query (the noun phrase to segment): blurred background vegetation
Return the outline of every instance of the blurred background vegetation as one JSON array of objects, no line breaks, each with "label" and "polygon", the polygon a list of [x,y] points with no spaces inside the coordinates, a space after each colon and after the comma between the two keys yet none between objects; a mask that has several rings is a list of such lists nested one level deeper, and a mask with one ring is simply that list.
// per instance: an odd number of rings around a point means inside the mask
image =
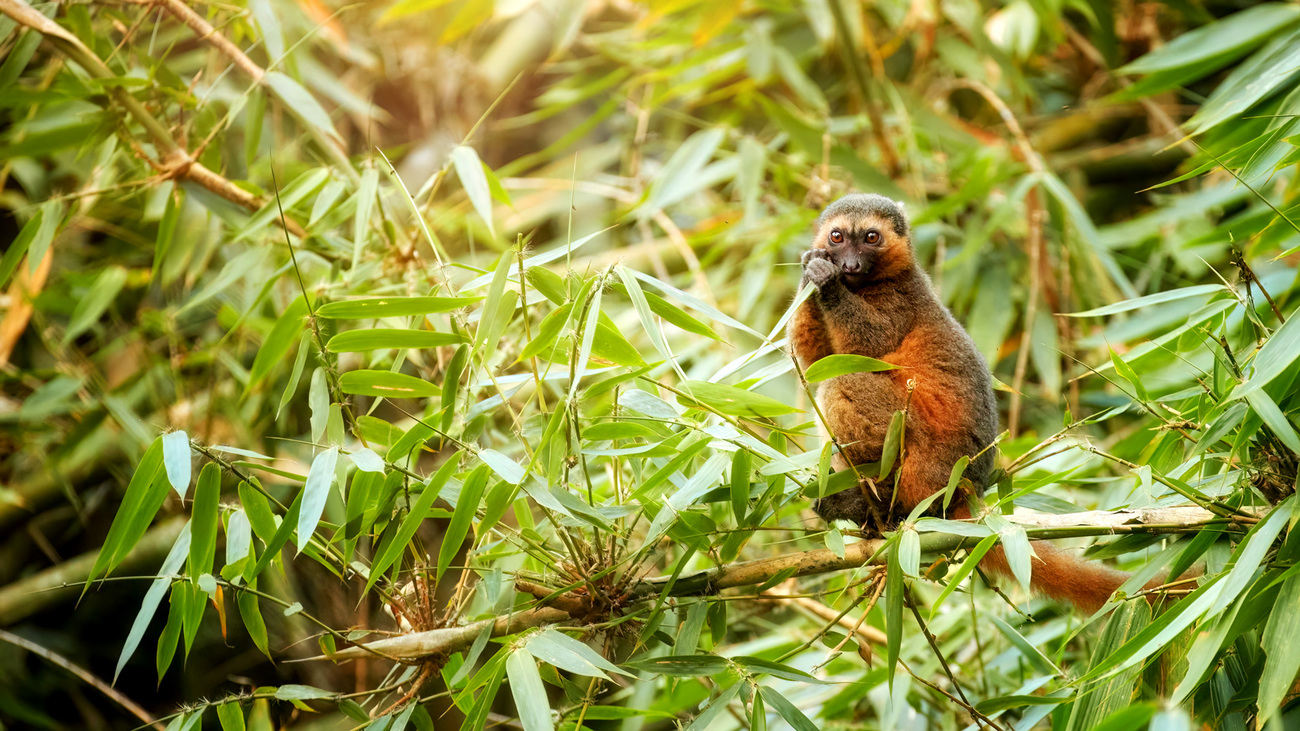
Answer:
[{"label": "blurred background vegetation", "polygon": [[[1298,539],[1293,539],[1300,339],[1295,313],[1300,91],[1300,4],[1113,0],[403,0],[345,5],[312,0],[0,2],[0,705],[0,722],[11,728],[133,728],[154,717],[181,728],[372,727],[672,728],[702,713],[694,728],[1296,728],[1300,715],[1287,707],[1300,661]],[[885,543],[891,574],[865,568],[794,579],[780,571],[726,592],[636,582],[824,547],[843,557],[853,531],[824,529],[805,498],[827,484],[806,391],[779,339],[818,209],[848,191],[879,192],[907,202],[919,259],[1000,380],[999,507],[977,527],[916,524]],[[1206,574],[1154,619],[1141,601],[1116,601],[1092,619],[969,574],[971,542],[932,567],[932,543],[917,571],[917,539],[997,536],[1027,562],[1026,531],[1001,519],[1013,506],[1049,514],[1193,504],[1211,507],[1220,520],[1107,540],[1096,527],[1055,534],[1151,579],[1202,562]],[[407,665],[372,655],[341,664],[306,659],[391,632],[449,627],[519,611],[564,592],[578,621],[486,643],[487,634]]]}]

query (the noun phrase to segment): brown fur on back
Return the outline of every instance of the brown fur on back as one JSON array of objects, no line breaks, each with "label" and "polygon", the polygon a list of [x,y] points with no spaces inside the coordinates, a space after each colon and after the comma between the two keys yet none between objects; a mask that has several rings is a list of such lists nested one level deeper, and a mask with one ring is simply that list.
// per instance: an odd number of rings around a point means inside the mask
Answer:
[{"label": "brown fur on back", "polygon": [[[813,282],[819,288],[798,310],[787,328],[790,347],[804,368],[831,354],[855,354],[878,359],[900,367],[885,372],[848,374],[823,381],[816,396],[829,428],[842,450],[832,461],[837,472],[855,464],[880,461],[888,425],[895,412],[906,409],[904,455],[892,474],[879,477],[875,495],[865,484],[815,501],[814,508],[825,521],[848,520],[873,531],[891,528],[925,498],[945,488],[954,465],[964,456],[973,458],[963,474],[977,495],[987,487],[994,459],[991,445],[997,435],[998,417],[989,368],[970,337],[933,293],[928,276],[915,264],[907,219],[900,204],[878,195],[850,195],[830,205],[819,219],[812,249],[804,254],[804,283]],[[1036,542],[1031,582],[1037,590],[1090,612],[1100,607],[1128,576]],[[1006,576],[1011,574],[1000,546],[988,553],[980,565]],[[956,518],[970,517],[966,493],[952,502],[946,515]],[[880,239],[874,245],[868,241],[872,231]],[[897,503],[891,502],[897,477]],[[931,512],[943,510],[940,500]]]}]

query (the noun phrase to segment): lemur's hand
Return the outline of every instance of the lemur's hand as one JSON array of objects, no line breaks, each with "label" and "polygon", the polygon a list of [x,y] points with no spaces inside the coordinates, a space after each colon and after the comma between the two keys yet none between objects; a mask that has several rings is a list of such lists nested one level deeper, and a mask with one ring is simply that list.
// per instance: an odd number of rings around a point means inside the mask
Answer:
[{"label": "lemur's hand", "polygon": [[824,249],[811,249],[804,252],[801,259],[804,271],[803,278],[805,282],[811,282],[820,289],[824,287],[835,279],[840,273],[840,269],[831,262],[829,252]]}]

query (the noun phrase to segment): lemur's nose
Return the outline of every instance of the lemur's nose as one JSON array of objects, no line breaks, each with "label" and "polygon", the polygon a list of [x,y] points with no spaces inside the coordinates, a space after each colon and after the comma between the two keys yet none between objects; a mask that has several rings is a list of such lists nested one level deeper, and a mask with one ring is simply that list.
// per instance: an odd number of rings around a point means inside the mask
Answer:
[{"label": "lemur's nose", "polygon": [[842,264],[843,271],[850,274],[855,274],[861,272],[861,263],[856,261],[847,261]]}]

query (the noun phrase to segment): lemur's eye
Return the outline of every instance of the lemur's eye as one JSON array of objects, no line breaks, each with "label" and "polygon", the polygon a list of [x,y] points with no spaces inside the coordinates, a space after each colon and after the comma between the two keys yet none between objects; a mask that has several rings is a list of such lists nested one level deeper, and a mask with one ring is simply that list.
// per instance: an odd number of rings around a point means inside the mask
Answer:
[{"label": "lemur's eye", "polygon": [[830,233],[829,240],[834,244],[839,244],[843,243],[845,239],[844,234],[840,230],[836,229]]},{"label": "lemur's eye", "polygon": [[878,244],[881,240],[881,234],[876,229],[870,229],[866,234],[865,241],[870,244]]}]

